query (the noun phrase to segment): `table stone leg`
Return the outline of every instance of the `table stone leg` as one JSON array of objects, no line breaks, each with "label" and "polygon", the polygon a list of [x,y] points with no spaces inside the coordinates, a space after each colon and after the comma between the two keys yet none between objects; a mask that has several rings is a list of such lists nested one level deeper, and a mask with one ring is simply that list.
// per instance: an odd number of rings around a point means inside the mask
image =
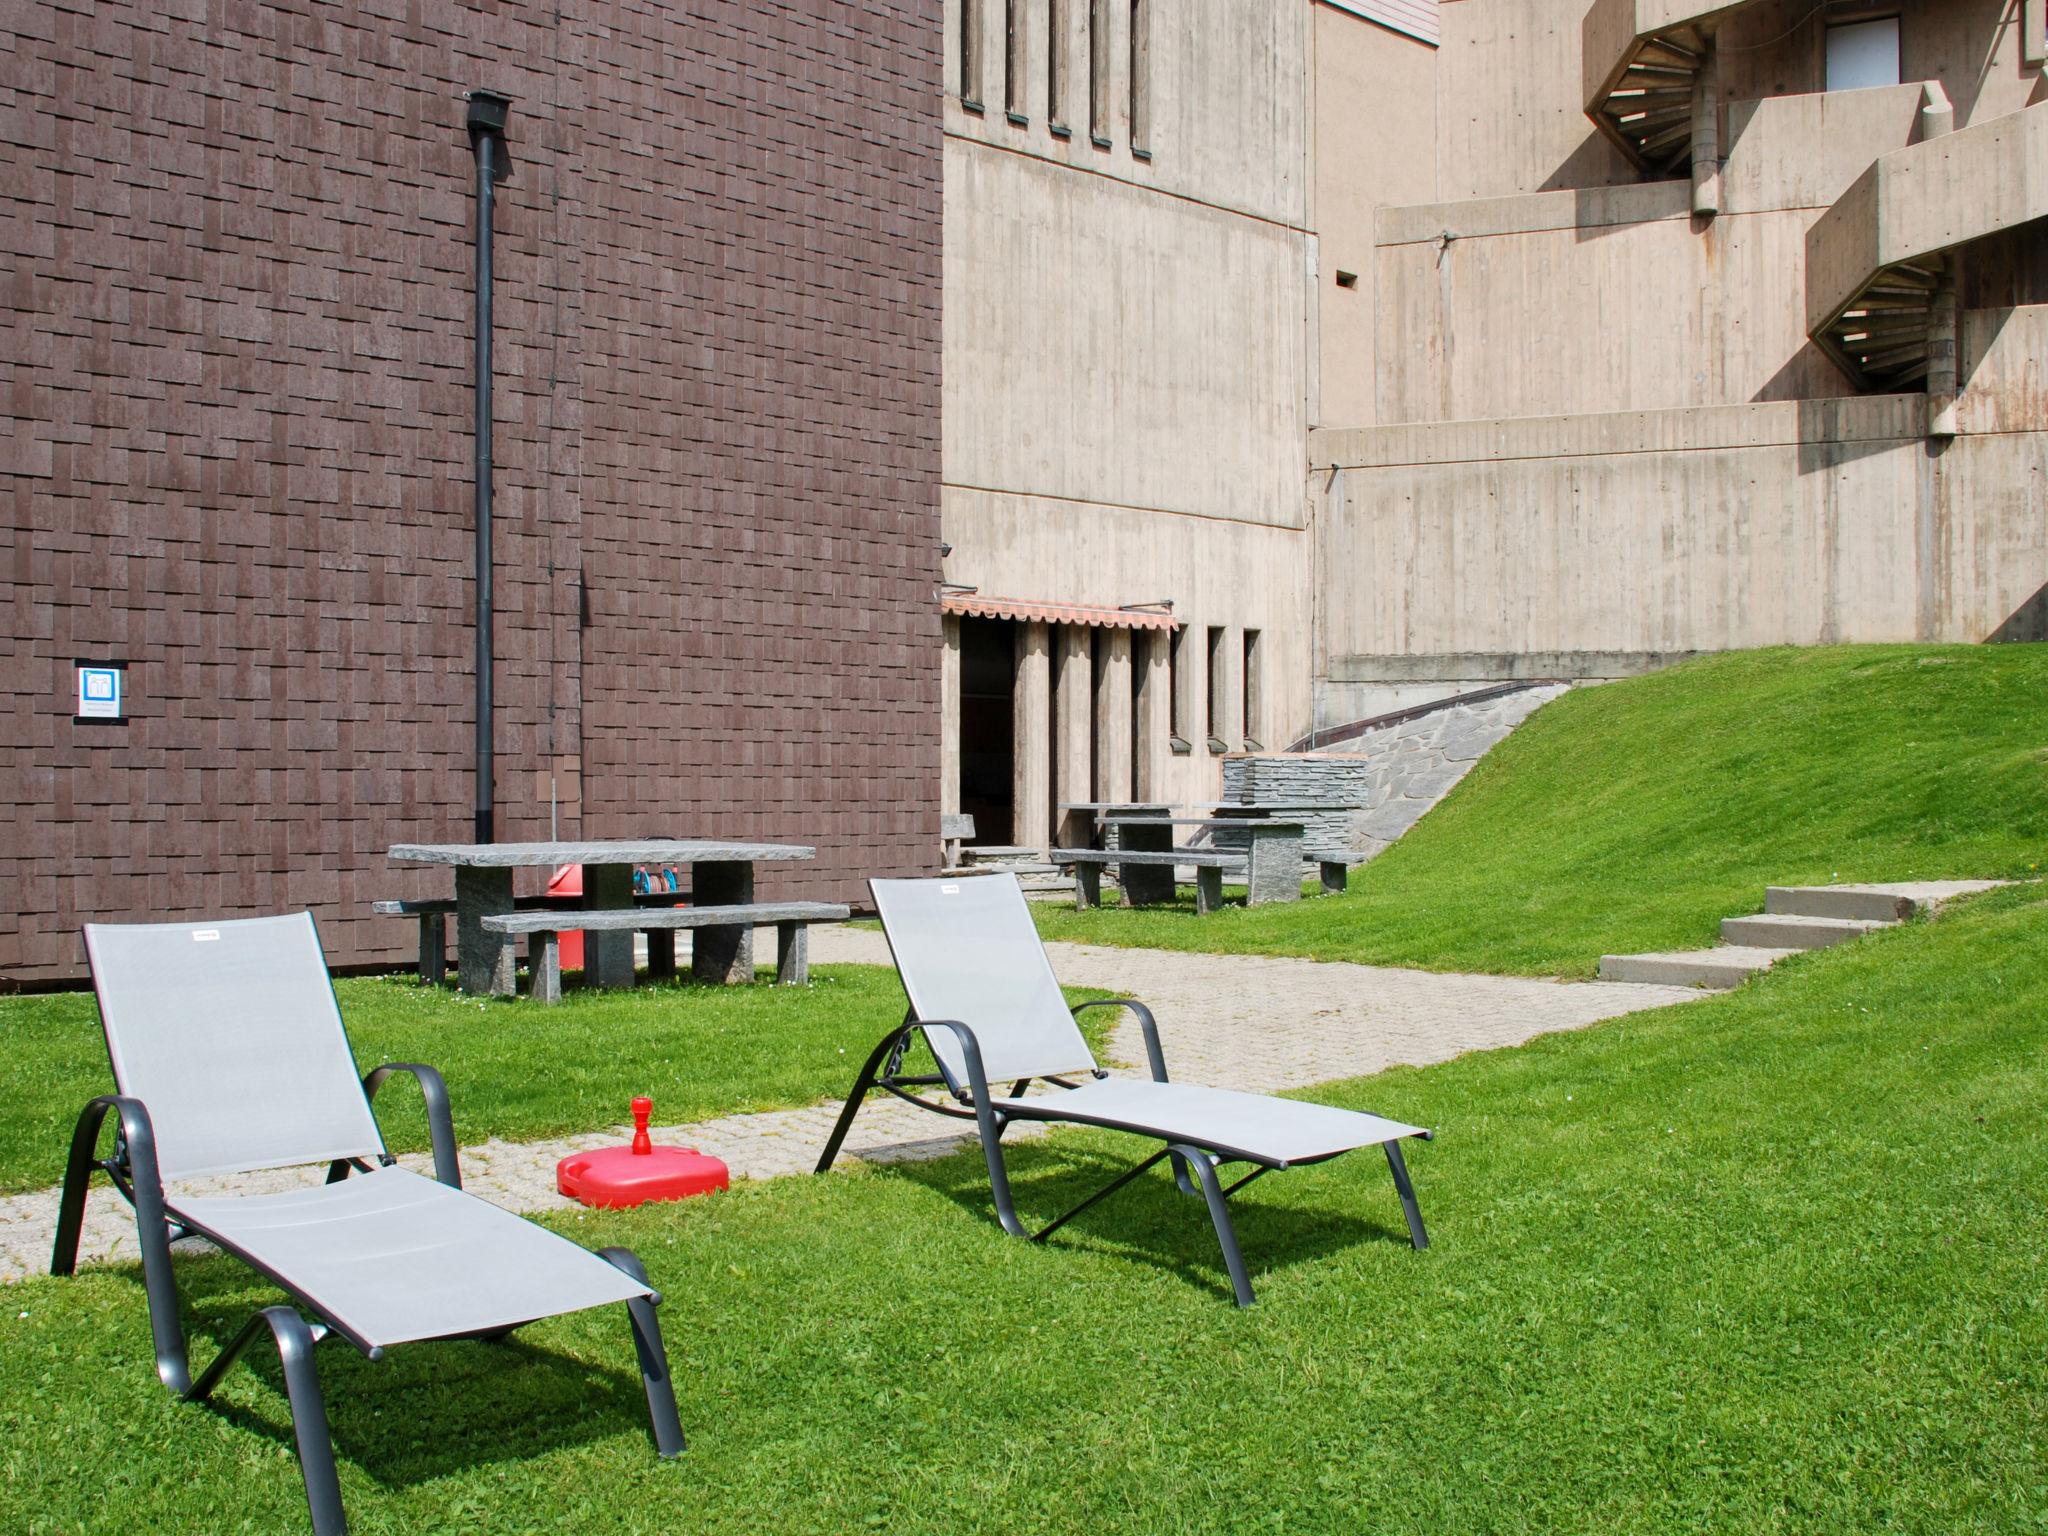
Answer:
[{"label": "table stone leg", "polygon": [[663,980],[672,979],[675,973],[675,931],[671,929],[653,929],[648,931],[648,975],[651,980]]},{"label": "table stone leg", "polygon": [[455,871],[455,950],[457,970],[463,990],[484,997],[510,997],[516,989],[514,981],[519,968],[519,954],[509,933],[485,933],[482,919],[503,916],[512,910],[512,871],[508,869],[473,869],[458,865]]},{"label": "table stone leg", "polygon": [[[1172,901],[1174,894],[1174,871],[1170,865],[1125,864],[1117,867],[1123,903],[1129,906]],[[1125,851],[1164,852],[1172,848],[1173,830],[1170,825],[1158,826],[1125,825],[1115,830],[1118,848]]]},{"label": "table stone leg", "polygon": [[1247,864],[1247,906],[1292,901],[1300,899],[1302,837],[1300,833],[1254,826],[1250,830]]},{"label": "table stone leg", "polygon": [[[697,928],[693,938],[693,974],[697,980],[719,984],[748,983],[753,977],[752,928],[750,924]],[[752,903],[754,896],[754,873],[752,863],[712,861],[695,864],[692,879],[692,904],[703,907]]]},{"label": "table stone leg", "polygon": [[778,942],[777,983],[787,985],[808,985],[808,924],[801,922],[784,922],[777,925]]},{"label": "table stone leg", "polygon": [[[584,975],[586,985],[610,988],[630,988],[634,983],[634,931],[627,930],[584,933]],[[634,905],[633,866],[629,864],[587,864],[583,874],[583,904],[587,909],[630,910]]]}]

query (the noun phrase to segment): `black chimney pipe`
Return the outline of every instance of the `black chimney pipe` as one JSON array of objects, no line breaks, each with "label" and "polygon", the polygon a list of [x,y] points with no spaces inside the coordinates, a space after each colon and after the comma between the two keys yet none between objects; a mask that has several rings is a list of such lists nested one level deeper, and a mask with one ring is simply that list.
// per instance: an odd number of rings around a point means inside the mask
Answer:
[{"label": "black chimney pipe", "polygon": [[492,315],[494,186],[503,173],[499,164],[511,97],[484,88],[468,92],[467,126],[476,164],[474,387],[475,649],[475,841],[481,845],[494,841],[492,459]]}]

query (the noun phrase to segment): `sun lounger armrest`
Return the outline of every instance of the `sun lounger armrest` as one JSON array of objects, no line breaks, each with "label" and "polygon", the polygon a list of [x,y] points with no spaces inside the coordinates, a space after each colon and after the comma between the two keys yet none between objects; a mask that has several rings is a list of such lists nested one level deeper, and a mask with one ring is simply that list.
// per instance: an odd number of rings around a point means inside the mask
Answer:
[{"label": "sun lounger armrest", "polygon": [[407,1073],[417,1080],[424,1100],[428,1120],[436,1181],[455,1189],[462,1187],[450,1106],[444,1081],[436,1069],[420,1063],[387,1063],[377,1067],[362,1080],[366,1097],[372,1100],[385,1080],[394,1073]]},{"label": "sun lounger armrest", "polygon": [[1075,1016],[1090,1008],[1115,1007],[1127,1009],[1135,1015],[1142,1031],[1150,1071],[1154,1081],[1163,1083],[1169,1081],[1154,1016],[1147,1006],[1133,999],[1123,998],[1109,998],[1089,1001],[1074,1005],[1071,1011]]},{"label": "sun lounger armrest", "polygon": [[990,1093],[985,1070],[977,1038],[969,1025],[955,1020],[931,1020],[917,1019],[914,1027],[927,1030],[946,1029],[953,1033],[960,1044],[968,1079],[968,1088],[978,1115],[985,1111],[989,1103]]}]

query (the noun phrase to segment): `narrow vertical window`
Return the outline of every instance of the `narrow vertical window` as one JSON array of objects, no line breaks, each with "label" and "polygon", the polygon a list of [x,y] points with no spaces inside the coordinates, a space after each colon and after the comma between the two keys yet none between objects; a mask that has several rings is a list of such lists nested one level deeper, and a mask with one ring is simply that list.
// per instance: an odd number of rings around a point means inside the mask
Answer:
[{"label": "narrow vertical window", "polygon": [[1072,134],[1066,116],[1069,42],[1067,34],[1068,0],[1048,0],[1047,73],[1047,113],[1049,130],[1055,137],[1066,138]]},{"label": "narrow vertical window", "polygon": [[1221,734],[1228,719],[1228,672],[1227,629],[1211,625],[1207,630],[1207,688],[1205,732],[1209,749],[1212,753],[1225,753],[1229,747]]},{"label": "narrow vertical window", "polygon": [[1189,698],[1190,678],[1188,647],[1191,628],[1178,624],[1169,634],[1168,647],[1169,732],[1171,750],[1177,754],[1185,754],[1191,751],[1190,702]]},{"label": "narrow vertical window", "polygon": [[1110,148],[1109,49],[1108,25],[1110,0],[1088,0],[1089,119],[1091,142],[1100,148]]},{"label": "narrow vertical window", "polygon": [[960,0],[959,49],[959,95],[962,106],[973,111],[983,111],[981,96],[982,13],[984,0]]},{"label": "narrow vertical window", "polygon": [[1261,672],[1261,631],[1247,628],[1242,631],[1242,660],[1241,683],[1242,705],[1242,739],[1246,749],[1258,749],[1263,743],[1263,694]]},{"label": "narrow vertical window", "polygon": [[1023,13],[1025,0],[1005,0],[1004,104],[1008,121],[1022,127],[1029,122],[1025,111],[1026,37]]},{"label": "narrow vertical window", "polygon": [[1143,159],[1150,159],[1150,128],[1151,116],[1149,50],[1149,22],[1150,0],[1129,0],[1129,93],[1130,139],[1133,156]]}]

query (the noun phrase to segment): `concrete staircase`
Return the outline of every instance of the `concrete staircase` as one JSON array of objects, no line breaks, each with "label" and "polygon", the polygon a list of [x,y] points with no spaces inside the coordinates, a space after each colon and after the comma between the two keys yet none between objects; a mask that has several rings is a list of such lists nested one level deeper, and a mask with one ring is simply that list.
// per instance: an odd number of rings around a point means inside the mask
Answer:
[{"label": "concrete staircase", "polygon": [[1788,955],[1845,943],[1923,912],[1931,916],[1950,900],[1988,890],[2004,881],[1945,881],[1812,887],[1767,887],[1764,914],[1724,918],[1721,927],[1722,945],[1703,950],[1602,956],[1598,973],[1601,980],[1725,989],[1734,987]]}]

